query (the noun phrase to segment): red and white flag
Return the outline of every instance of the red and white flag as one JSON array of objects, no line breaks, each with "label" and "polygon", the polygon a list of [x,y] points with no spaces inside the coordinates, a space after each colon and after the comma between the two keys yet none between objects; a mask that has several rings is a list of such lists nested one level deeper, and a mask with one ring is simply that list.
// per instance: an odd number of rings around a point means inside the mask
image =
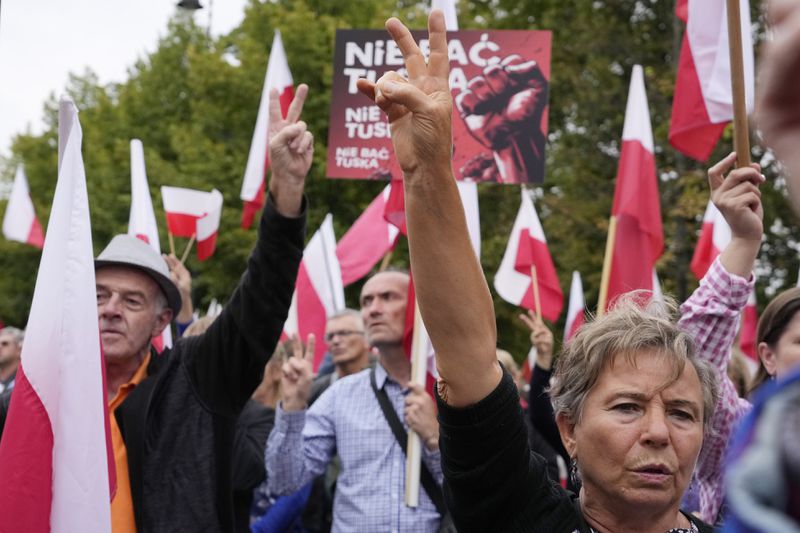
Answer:
[{"label": "red and white flag", "polygon": [[44,242],[44,237],[41,225],[36,216],[33,203],[31,199],[27,178],[22,165],[18,165],[11,192],[7,204],[3,222],[3,234],[7,239],[29,244],[41,249]]},{"label": "red and white flag", "polygon": [[564,331],[564,342],[572,338],[585,321],[585,303],[582,282],[579,272],[573,270],[572,280],[570,289],[569,302],[566,321]]},{"label": "red and white flag", "polygon": [[315,372],[322,361],[326,349],[323,341],[327,317],[336,312],[345,308],[344,288],[340,266],[336,254],[336,242],[332,220],[332,215],[328,214],[319,229],[312,237],[304,250],[303,259],[299,268],[292,300],[283,334],[290,335],[296,333],[303,339],[313,332],[316,339],[314,361],[313,365]]},{"label": "red and white flag", "polygon": [[757,327],[759,318],[758,316],[756,295],[754,287],[750,294],[746,305],[742,313],[742,318],[739,337],[740,348],[744,354],[754,361],[758,363],[759,359],[757,352]]},{"label": "red and white flag", "polygon": [[86,179],[81,153],[82,134],[75,105],[63,98],[60,104],[60,126],[71,126],[60,139],[63,155],[48,226],[48,239],[42,253],[19,369],[0,448],[0,531],[36,532],[111,532],[110,499],[115,487],[113,453],[110,442],[106,393],[97,314],[94,263]]},{"label": "red and white flag", "polygon": [[[128,234],[142,240],[150,245],[156,253],[161,254],[160,244],[157,225],[145,168],[143,148],[142,142],[138,139],[132,139],[130,144],[131,154],[131,205],[129,219]],[[161,334],[153,338],[153,345],[159,353],[166,347],[172,347],[172,340],[171,327],[167,327]]]},{"label": "red and white flag", "polygon": [[168,231],[175,236],[190,237],[195,236],[197,241],[197,257],[202,261],[213,255],[221,216],[223,200],[222,194],[214,188],[211,192],[175,187],[161,186],[163,204],[167,219]]},{"label": "red and white flag", "polygon": [[339,241],[336,247],[336,255],[340,265],[343,284],[347,286],[367,275],[386,253],[394,247],[399,232],[396,227],[385,220],[384,213],[390,190],[390,186],[386,186],[382,192],[374,199]]},{"label": "red and white flag", "polygon": [[[733,117],[730,59],[729,53],[726,0],[677,0],[676,15],[686,23],[675,86],[669,134],[669,140],[673,147],[688,156],[700,161],[706,161],[715,147],[726,125]],[[748,112],[752,112],[754,105],[754,60],[750,24],[749,0],[740,0],[740,11],[746,100]]]},{"label": "red and white flag", "polygon": [[690,268],[698,280],[702,279],[713,262],[731,241],[731,229],[720,212],[710,200],[703,217],[700,235],[691,261]]},{"label": "red and white flag", "polygon": [[543,230],[529,193],[522,188],[522,201],[502,261],[494,279],[494,286],[501,298],[511,303],[531,310],[535,309],[534,289],[532,282],[532,267],[536,266],[536,273],[542,313],[543,317],[552,321],[557,320],[563,307],[563,295],[553,261],[548,248]]},{"label": "red and white flag", "polygon": [[288,64],[280,33],[276,29],[270,53],[260,103],[244,176],[240,196],[244,203],[241,227],[249,228],[255,216],[264,205],[265,176],[269,167],[268,148],[269,113],[269,95],[272,88],[278,91],[281,110],[284,117],[294,96],[293,80]]},{"label": "red and white flag", "polygon": [[606,309],[620,295],[637,289],[655,290],[653,274],[656,262],[663,250],[663,233],[654,155],[654,146],[642,66],[634,65],[632,74],[622,138],[622,147],[616,179],[616,186],[612,214],[616,225],[607,292]]}]

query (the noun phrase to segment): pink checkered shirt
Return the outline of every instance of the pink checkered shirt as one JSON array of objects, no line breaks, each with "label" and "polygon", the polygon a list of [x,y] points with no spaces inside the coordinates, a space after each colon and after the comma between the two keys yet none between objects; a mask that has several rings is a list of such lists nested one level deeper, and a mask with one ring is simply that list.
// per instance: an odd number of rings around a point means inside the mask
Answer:
[{"label": "pink checkered shirt", "polygon": [[699,355],[716,369],[720,385],[720,398],[711,422],[712,434],[706,436],[695,470],[695,490],[699,490],[699,498],[701,518],[710,523],[715,522],[724,498],[723,485],[723,465],[727,444],[738,422],[751,408],[750,403],[739,397],[726,372],[732,345],[739,327],[741,312],[745,305],[754,284],[754,276],[747,279],[728,273],[717,258],[711,266],[697,289],[681,307],[680,326],[694,338]]}]

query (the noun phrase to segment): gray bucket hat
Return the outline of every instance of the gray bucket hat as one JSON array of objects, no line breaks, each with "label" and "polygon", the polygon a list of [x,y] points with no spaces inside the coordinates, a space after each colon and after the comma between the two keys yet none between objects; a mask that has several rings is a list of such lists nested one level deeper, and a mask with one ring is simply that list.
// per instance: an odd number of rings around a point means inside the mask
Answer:
[{"label": "gray bucket hat", "polygon": [[107,266],[119,266],[135,268],[142,271],[154,280],[159,286],[166,297],[168,304],[175,316],[180,312],[182,301],[180,293],[177,287],[170,277],[169,269],[166,261],[145,242],[137,238],[124,234],[115,236],[95,260],[95,270]]}]

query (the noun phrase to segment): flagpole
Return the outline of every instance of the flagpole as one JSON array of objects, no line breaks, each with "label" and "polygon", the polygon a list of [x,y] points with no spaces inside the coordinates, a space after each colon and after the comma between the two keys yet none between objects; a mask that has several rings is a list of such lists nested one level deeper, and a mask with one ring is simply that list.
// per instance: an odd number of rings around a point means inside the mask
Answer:
[{"label": "flagpole", "polygon": [[737,167],[748,167],[751,162],[750,155],[749,132],[746,106],[741,25],[740,0],[727,0],[727,12],[728,34],[731,74],[731,81],[734,117],[734,149],[737,154]]},{"label": "flagpole", "polygon": [[379,272],[381,272],[385,271],[388,267],[393,255],[393,248],[390,248],[385,255],[384,255],[379,268]]},{"label": "flagpole", "polygon": [[[414,508],[419,505],[419,497],[422,443],[418,434],[409,428],[407,445],[406,464],[405,505]],[[423,353],[422,331],[424,327],[418,305],[415,298],[414,325],[411,354],[411,382],[417,384],[425,386],[426,374],[427,354]]]},{"label": "flagpole", "polygon": [[534,298],[535,310],[538,317],[540,321],[542,318],[541,302],[540,298],[538,280],[536,265],[531,265],[531,271],[532,289]]},{"label": "flagpole", "polygon": [[[181,264],[184,264],[193,245],[195,241],[196,237],[196,233],[193,233],[188,244],[187,245],[182,256],[180,260]],[[170,236],[171,238],[171,233]],[[171,244],[172,246],[172,241]]]},{"label": "flagpole", "polygon": [[170,250],[171,255],[175,256],[176,255],[175,250],[175,248],[173,235],[168,229],[168,234]]},{"label": "flagpole", "polygon": [[606,307],[610,277],[616,233],[616,225],[617,221],[616,216],[612,215],[609,220],[608,234],[602,272],[601,279],[601,283],[596,314],[599,317],[604,314]]}]

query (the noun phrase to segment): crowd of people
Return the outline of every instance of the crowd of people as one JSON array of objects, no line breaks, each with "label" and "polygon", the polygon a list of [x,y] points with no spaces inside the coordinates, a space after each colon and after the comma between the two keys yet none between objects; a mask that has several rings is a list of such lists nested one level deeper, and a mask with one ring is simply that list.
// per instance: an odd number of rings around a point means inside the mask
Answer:
[{"label": "crowd of people", "polygon": [[[451,168],[451,99],[446,34],[442,12],[433,11],[428,22],[430,52],[427,61],[405,25],[393,18],[386,25],[403,56],[407,76],[389,72],[377,81],[359,80],[358,88],[388,114],[396,156],[404,175],[409,244],[417,302],[434,347],[439,377],[433,398],[411,379],[411,364],[403,348],[410,273],[391,269],[373,274],[362,286],[358,309],[346,309],[328,317],[324,338],[280,340],[303,250],[306,212],[304,182],[312,161],[313,139],[300,117],[308,88],[301,84],[284,119],[275,92],[270,95],[269,191],[255,245],[239,284],[218,316],[194,318],[190,274],[175,256],[160,256],[144,243],[125,234],[115,237],[96,259],[97,307],[104,358],[117,490],[111,502],[112,531],[403,532],[607,532],[800,531],[800,288],[776,295],[759,319],[757,338],[760,367],[750,386],[728,378],[740,317],[755,281],[753,270],[763,234],[760,188],[765,180],[758,165],[736,169],[733,153],[708,170],[711,198],[731,228],[732,238],[689,299],[681,304],[636,291],[619,300],[608,312],[588,322],[555,354],[552,332],[535,313],[520,316],[537,356],[530,380],[524,383],[511,355],[498,348],[493,304],[484,274],[472,248]],[[773,3],[776,36],[764,60],[758,125],[786,166],[790,192],[800,208],[800,176],[800,6],[791,2]],[[0,329],[0,433],[9,407],[24,338],[21,329]],[[410,429],[422,438],[421,488],[418,507],[405,506],[405,437]],[[173,321],[181,338],[158,354],[151,343]],[[313,361],[315,342],[325,342],[329,358],[314,375]]]}]

